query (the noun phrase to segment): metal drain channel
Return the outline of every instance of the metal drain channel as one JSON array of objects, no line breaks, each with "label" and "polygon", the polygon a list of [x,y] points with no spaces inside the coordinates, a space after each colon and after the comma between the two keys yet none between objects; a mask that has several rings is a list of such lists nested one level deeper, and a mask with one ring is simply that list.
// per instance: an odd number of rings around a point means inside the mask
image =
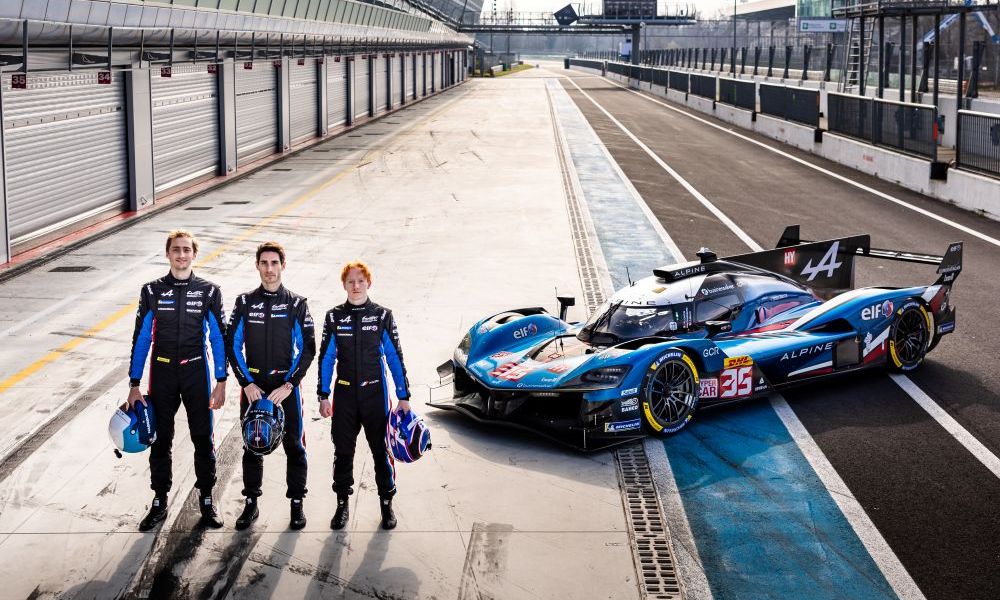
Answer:
[{"label": "metal drain channel", "polygon": [[[665,519],[643,444],[638,442],[620,448],[614,452],[618,478],[641,597],[659,600],[684,600],[684,595],[677,574]],[[589,315],[604,302],[605,296],[593,250],[597,245],[591,240],[582,198],[577,194],[568,149],[560,129],[550,93],[546,86],[557,149],[557,154],[563,181],[577,265]]]},{"label": "metal drain channel", "polygon": [[664,517],[643,444],[639,442],[616,450],[615,454],[619,483],[625,506],[634,559],[636,564],[642,597],[660,600],[679,600],[684,597],[676,571]]}]

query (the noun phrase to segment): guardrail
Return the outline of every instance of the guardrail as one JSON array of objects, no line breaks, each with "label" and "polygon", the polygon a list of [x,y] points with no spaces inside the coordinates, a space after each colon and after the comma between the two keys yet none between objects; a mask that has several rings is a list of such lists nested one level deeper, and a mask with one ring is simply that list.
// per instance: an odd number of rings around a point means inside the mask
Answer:
[{"label": "guardrail", "polygon": [[689,73],[676,71],[669,71],[668,80],[668,87],[676,91],[682,92],[686,94],[689,90],[689,79],[690,81]]},{"label": "guardrail", "polygon": [[716,77],[696,74],[690,74],[690,93],[694,95],[710,99],[714,101],[716,98]]},{"label": "guardrail", "polygon": [[875,145],[887,147],[937,161],[937,109],[932,105],[915,104],[830,92],[827,97],[828,131],[867,141]]},{"label": "guardrail", "polygon": [[602,71],[603,71],[604,62],[602,61],[574,58],[566,59],[569,65],[592,69]]},{"label": "guardrail", "polygon": [[1000,115],[961,110],[958,112],[959,126],[959,138],[956,144],[956,163],[960,168],[978,171],[996,177],[1000,177]]},{"label": "guardrail", "polygon": [[760,83],[759,87],[760,113],[816,127],[819,126],[819,112],[820,95],[818,90]]},{"label": "guardrail", "polygon": [[719,91],[719,101],[723,103],[732,105],[752,111],[756,111],[756,95],[757,97],[756,84],[754,81],[739,80],[720,77],[718,81]]}]

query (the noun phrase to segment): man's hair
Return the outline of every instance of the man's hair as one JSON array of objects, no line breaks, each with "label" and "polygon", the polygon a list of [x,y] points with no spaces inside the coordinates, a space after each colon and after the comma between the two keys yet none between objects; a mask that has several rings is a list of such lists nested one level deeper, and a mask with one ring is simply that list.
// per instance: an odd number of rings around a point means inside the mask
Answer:
[{"label": "man's hair", "polygon": [[349,262],[344,265],[341,272],[341,279],[342,283],[345,283],[351,269],[359,269],[368,281],[370,286],[372,279],[370,268],[362,261],[357,260],[355,261]]},{"label": "man's hair", "polygon": [[177,229],[169,232],[166,242],[165,251],[169,252],[173,241],[178,238],[187,238],[191,240],[193,250],[196,255],[198,252],[198,242],[192,233],[186,230]]},{"label": "man's hair", "polygon": [[265,252],[273,252],[278,253],[281,265],[285,263],[285,252],[282,245],[274,241],[268,241],[259,245],[256,251],[256,261],[259,262],[261,255]]}]

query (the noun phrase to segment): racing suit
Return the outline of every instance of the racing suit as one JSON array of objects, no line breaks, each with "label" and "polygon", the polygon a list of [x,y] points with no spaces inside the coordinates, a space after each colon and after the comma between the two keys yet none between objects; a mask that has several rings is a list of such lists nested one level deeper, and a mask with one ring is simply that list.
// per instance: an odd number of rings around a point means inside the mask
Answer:
[{"label": "racing suit", "polygon": [[387,427],[391,404],[386,385],[384,364],[388,364],[395,386],[395,394],[400,399],[408,399],[410,394],[396,326],[391,312],[368,299],[363,305],[341,304],[326,313],[320,353],[318,396],[325,399],[331,396],[331,383],[336,363],[336,381],[333,395],[332,436],[335,449],[333,488],[339,498],[353,493],[353,464],[357,436],[362,426],[374,459],[376,482],[380,498],[391,498],[395,492],[394,464],[392,455],[387,448]]},{"label": "racing suit", "polygon": [[210,342],[215,381],[225,381],[227,373],[225,355],[221,290],[214,284],[192,274],[187,280],[178,280],[169,272],[166,276],[146,284],[141,290],[133,337],[129,374],[131,385],[136,388],[141,380],[147,357],[152,349],[148,390],[157,421],[157,439],[150,450],[151,487],[158,496],[166,496],[172,485],[172,444],[175,414],[182,402],[185,406],[191,438],[195,451],[196,486],[203,496],[210,495],[216,480],[216,464],[213,434],[213,416],[209,404],[211,392],[211,368],[206,351],[206,333]]},{"label": "racing suit", "polygon": [[[287,462],[286,485],[288,498],[304,498],[307,491],[307,464],[301,395],[299,385],[315,355],[314,325],[307,306],[306,298],[297,295],[281,285],[276,292],[270,292],[261,287],[238,297],[229,324],[226,348],[233,371],[242,388],[254,382],[266,395],[287,382],[294,386],[292,393],[281,402],[285,417],[285,426],[282,442]],[[244,496],[255,498],[260,497],[263,475],[263,457],[244,449],[242,462],[243,468]],[[245,415],[250,405],[245,393],[241,391],[241,415]]]}]

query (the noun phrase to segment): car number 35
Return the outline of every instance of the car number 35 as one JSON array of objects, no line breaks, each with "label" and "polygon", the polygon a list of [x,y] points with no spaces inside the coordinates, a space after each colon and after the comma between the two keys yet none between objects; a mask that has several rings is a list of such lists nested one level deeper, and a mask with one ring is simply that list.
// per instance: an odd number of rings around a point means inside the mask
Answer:
[{"label": "car number 35", "polygon": [[719,380],[720,384],[720,398],[734,398],[748,396],[752,394],[753,380],[753,365],[727,369],[721,373]]}]

